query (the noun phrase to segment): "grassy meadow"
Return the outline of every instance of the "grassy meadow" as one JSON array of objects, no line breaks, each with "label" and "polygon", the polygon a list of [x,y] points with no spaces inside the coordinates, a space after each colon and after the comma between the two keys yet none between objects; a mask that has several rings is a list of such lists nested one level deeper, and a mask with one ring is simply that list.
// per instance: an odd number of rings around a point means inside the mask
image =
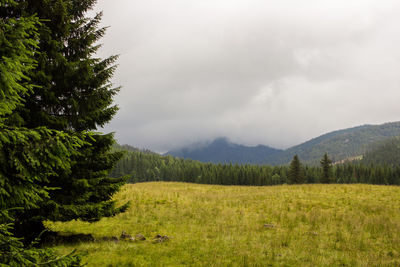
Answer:
[{"label": "grassy meadow", "polygon": [[[288,185],[264,187],[202,185],[181,183],[152,182],[126,185],[115,198],[122,203],[132,201],[128,211],[113,218],[105,218],[95,223],[75,221],[64,223],[47,223],[51,229],[64,232],[92,234],[98,238],[106,236],[120,236],[123,230],[132,235],[142,234],[148,239],[144,241],[107,241],[83,243],[72,245],[60,245],[55,248],[61,253],[67,253],[74,248],[87,253],[84,261],[90,266],[400,266],[400,187],[390,186],[356,185]],[[151,241],[157,234],[166,235],[171,239],[167,242],[157,243]]]}]

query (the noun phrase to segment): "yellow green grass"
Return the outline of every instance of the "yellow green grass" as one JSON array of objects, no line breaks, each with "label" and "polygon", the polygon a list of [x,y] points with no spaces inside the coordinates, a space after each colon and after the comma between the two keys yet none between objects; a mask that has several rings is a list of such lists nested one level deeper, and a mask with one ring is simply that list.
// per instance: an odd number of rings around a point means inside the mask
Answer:
[{"label": "yellow green grass", "polygon": [[[131,206],[128,211],[113,218],[105,218],[95,223],[75,221],[64,223],[48,223],[49,228],[59,231],[74,233],[92,233],[95,237],[110,236],[119,236],[123,230],[132,235],[141,233],[149,239],[145,241],[121,241],[117,243],[110,241],[95,242],[55,247],[63,254],[74,248],[88,253],[84,260],[90,266],[400,266],[400,187],[364,185],[304,185],[260,187],[200,185],[195,184],[154,182],[126,185],[116,198],[120,203],[131,200]],[[150,240],[157,234],[166,235],[171,238],[168,242],[154,243]],[[264,227],[265,223],[275,227]]]}]

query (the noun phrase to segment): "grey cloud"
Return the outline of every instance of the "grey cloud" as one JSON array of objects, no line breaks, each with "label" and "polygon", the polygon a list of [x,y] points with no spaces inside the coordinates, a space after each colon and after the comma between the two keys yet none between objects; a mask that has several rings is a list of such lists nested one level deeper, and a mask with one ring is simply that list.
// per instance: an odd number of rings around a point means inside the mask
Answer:
[{"label": "grey cloud", "polygon": [[104,11],[103,24],[112,26],[103,40],[104,46],[99,55],[121,54],[118,70],[113,82],[124,87],[115,100],[122,110],[103,131],[115,131],[119,142],[162,151],[187,144],[225,135],[234,141],[246,144],[264,144],[280,147],[287,147],[332,130],[368,123],[380,123],[400,119],[400,109],[395,100],[399,98],[400,41],[399,22],[400,1],[360,0],[348,1],[308,0],[304,1],[284,0],[212,0],[199,1],[191,0],[152,0],[142,1],[120,0],[110,1],[100,0],[96,9]]}]

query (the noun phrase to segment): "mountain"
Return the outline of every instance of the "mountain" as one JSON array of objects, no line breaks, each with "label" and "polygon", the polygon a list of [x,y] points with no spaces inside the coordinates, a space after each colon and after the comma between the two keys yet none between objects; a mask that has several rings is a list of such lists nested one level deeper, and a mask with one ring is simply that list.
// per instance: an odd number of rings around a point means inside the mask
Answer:
[{"label": "mountain", "polygon": [[177,157],[188,158],[204,162],[223,163],[239,163],[281,165],[289,163],[296,153],[299,157],[301,162],[310,165],[318,165],[320,160],[326,152],[335,163],[346,159],[360,156],[366,153],[373,144],[400,135],[400,122],[393,122],[379,125],[365,125],[336,131],[325,134],[301,144],[285,150],[281,150],[261,145],[254,147],[249,147],[232,143],[225,138],[220,138],[215,140],[209,144],[201,146],[191,146],[166,153]]},{"label": "mountain", "polygon": [[225,138],[219,138],[208,144],[202,145],[195,145],[172,151],[165,154],[183,158],[188,158],[204,162],[220,163],[257,164],[263,164],[267,158],[273,158],[274,156],[283,152],[283,150],[276,149],[262,145],[251,147],[232,143]]}]

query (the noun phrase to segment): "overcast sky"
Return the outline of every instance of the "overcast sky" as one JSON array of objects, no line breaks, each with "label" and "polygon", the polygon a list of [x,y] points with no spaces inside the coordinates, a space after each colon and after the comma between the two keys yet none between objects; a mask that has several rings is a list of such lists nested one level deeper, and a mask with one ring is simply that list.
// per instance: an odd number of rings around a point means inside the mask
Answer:
[{"label": "overcast sky", "polygon": [[237,143],[248,145],[264,144],[279,148],[286,148],[330,131],[365,124],[376,124],[400,120],[400,1],[395,0],[169,0],[99,0],[96,9],[104,11],[103,24],[110,27],[102,41],[104,45],[99,55],[120,54],[119,66],[112,83],[123,86],[115,101],[120,107],[120,111],[103,131],[115,131],[118,142],[161,152],[184,145],[224,136]]}]

